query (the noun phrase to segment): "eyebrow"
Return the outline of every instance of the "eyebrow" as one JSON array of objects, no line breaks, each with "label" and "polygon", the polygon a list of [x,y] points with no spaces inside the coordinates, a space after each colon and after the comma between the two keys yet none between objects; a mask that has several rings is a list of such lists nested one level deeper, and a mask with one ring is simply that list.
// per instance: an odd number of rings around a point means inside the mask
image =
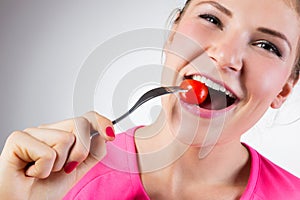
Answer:
[{"label": "eyebrow", "polygon": [[220,4],[214,1],[201,1],[203,2],[198,2],[200,3],[196,4],[196,6],[198,5],[205,4],[209,4],[211,5],[222,12],[226,15],[230,17],[232,17],[232,12]]},{"label": "eyebrow", "polygon": [[262,27],[259,27],[257,30],[260,32],[274,36],[284,40],[288,45],[291,51],[292,47],[291,44],[287,38],[284,34],[277,31]]},{"label": "eyebrow", "polygon": [[[287,38],[284,34],[274,30],[262,27],[259,27],[257,30],[260,32],[274,36],[284,40],[288,45],[291,51],[292,47],[291,44]],[[204,4],[209,4],[211,5],[225,14],[230,17],[234,16],[233,15],[232,12],[222,5],[217,2],[213,1],[202,1],[198,3],[197,2],[196,6]]]}]

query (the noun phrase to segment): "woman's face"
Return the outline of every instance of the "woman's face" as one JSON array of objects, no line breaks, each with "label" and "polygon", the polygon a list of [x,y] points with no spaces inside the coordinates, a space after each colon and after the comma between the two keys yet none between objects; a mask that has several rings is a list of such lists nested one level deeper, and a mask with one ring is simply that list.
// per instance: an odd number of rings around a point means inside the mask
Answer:
[{"label": "woman's face", "polygon": [[[227,141],[238,137],[257,122],[269,107],[278,108],[284,101],[293,85],[288,79],[295,61],[299,34],[298,17],[296,12],[281,0],[215,0],[211,1],[199,0],[192,0],[179,20],[175,23],[173,28],[177,33],[172,34],[166,46],[166,67],[163,79],[168,79],[167,84],[179,85],[184,78],[204,77],[222,86],[233,94],[235,101],[233,105],[222,106],[220,102],[225,100],[225,93],[220,92],[217,96],[210,99],[219,108],[208,108],[212,105],[202,107],[197,105],[186,104],[177,100],[172,96],[163,97],[163,106],[171,124],[186,134],[196,133],[196,138],[193,142],[198,144],[202,142],[204,136],[215,122],[222,126],[222,132],[221,141]],[[203,64],[203,50],[212,64]],[[184,35],[189,41],[185,47],[182,39],[178,39],[180,34]],[[176,72],[170,79],[170,70]],[[198,44],[198,51],[191,43]],[[170,49],[178,53],[167,53]]]}]

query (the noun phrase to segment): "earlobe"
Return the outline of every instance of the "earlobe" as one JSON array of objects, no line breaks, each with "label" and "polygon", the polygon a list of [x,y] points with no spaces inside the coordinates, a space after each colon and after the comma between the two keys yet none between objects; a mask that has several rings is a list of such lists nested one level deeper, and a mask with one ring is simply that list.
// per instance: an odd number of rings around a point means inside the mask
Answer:
[{"label": "earlobe", "polygon": [[281,98],[277,96],[273,101],[271,104],[271,108],[275,109],[279,109],[283,103],[284,102],[280,99]]},{"label": "earlobe", "polygon": [[273,101],[270,106],[271,106],[271,108],[277,109],[281,107],[282,105],[286,100],[291,93],[293,89],[294,85],[294,81],[290,81],[292,80],[289,81],[285,84],[280,92]]}]

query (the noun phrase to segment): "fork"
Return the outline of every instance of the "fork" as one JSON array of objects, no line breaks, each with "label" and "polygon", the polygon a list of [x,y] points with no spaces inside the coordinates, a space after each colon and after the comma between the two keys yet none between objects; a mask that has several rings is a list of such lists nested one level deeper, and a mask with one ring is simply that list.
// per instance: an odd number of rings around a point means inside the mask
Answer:
[{"label": "fork", "polygon": [[125,113],[118,118],[112,121],[112,125],[113,123],[114,125],[119,122],[125,118],[138,108],[140,106],[146,102],[156,97],[168,94],[171,94],[179,92],[185,92],[189,91],[187,89],[183,89],[178,86],[171,86],[167,87],[160,87],[153,89],[152,89],[141,96],[135,104]]}]

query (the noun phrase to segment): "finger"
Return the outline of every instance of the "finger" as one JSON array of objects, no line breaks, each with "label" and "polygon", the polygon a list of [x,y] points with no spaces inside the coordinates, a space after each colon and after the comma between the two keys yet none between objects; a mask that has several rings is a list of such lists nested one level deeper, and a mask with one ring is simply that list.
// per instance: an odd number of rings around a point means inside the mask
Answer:
[{"label": "finger", "polygon": [[69,152],[75,141],[75,136],[71,133],[59,130],[49,129],[33,128],[30,128],[23,130],[34,137],[40,141],[43,142],[55,150],[57,155],[56,158],[52,171],[56,172],[61,170],[65,164],[68,157]]},{"label": "finger", "polygon": [[[25,173],[28,176],[39,178],[45,178],[49,176],[53,167],[54,162],[56,158],[56,152],[51,148],[47,145],[43,143],[31,136],[27,133],[22,131],[16,131],[9,136],[6,142],[5,146],[1,155],[16,171],[26,170]],[[26,167],[29,163],[33,163],[27,170]]]},{"label": "finger", "polygon": [[91,140],[91,144],[90,151],[91,156],[98,161],[102,160],[106,153],[106,141],[98,134],[94,136],[93,136]]},{"label": "finger", "polygon": [[58,130],[67,131],[65,132],[70,132],[75,136],[75,140],[71,149],[70,149],[68,157],[66,162],[64,168],[67,173],[70,173],[74,169],[82,162],[86,159],[89,153],[90,145],[90,139],[91,125],[89,121],[85,118],[83,117],[78,117],[76,118],[62,121],[57,123],[39,126],[39,128]]},{"label": "finger", "polygon": [[[112,140],[115,138],[115,134],[112,122],[108,119],[105,117],[98,114],[97,112],[92,111],[87,113],[82,116],[88,120],[90,127],[90,133],[98,132],[101,136],[107,140]],[[66,131],[67,132],[72,132],[76,129],[77,123],[76,119],[72,119],[66,120],[51,124],[40,125],[39,128],[57,129]]]},{"label": "finger", "polygon": [[[88,157],[89,153],[99,160],[104,156],[105,150],[105,141],[110,140],[114,140],[115,136],[111,121],[95,112],[89,112],[84,115],[73,120],[75,125],[75,129],[73,130],[76,134],[76,140],[73,148],[69,156],[68,162],[65,167],[65,170],[67,173],[72,171],[76,166],[82,162]],[[100,134],[93,137],[92,136],[93,146],[91,147],[90,133],[96,130]]]},{"label": "finger", "polygon": [[63,120],[55,123],[47,124],[43,124],[38,126],[38,128],[50,129],[63,130],[61,131],[72,132],[74,129],[74,123],[73,119],[66,119],[68,120]]},{"label": "finger", "polygon": [[67,173],[71,172],[74,168],[82,162],[88,157],[90,149],[90,142],[91,144],[90,137],[90,126],[91,128],[89,121],[83,117],[79,117],[74,119],[73,118],[74,127],[72,131],[76,138],[76,139],[72,148],[69,154],[65,168],[65,170]]},{"label": "finger", "polygon": [[68,172],[72,171],[76,166],[86,159],[89,153],[90,147],[90,136],[91,132],[97,131],[104,140],[113,140],[115,137],[115,135],[112,122],[108,119],[102,116],[97,113],[92,111],[87,113],[81,117],[76,118],[69,120],[62,121],[57,123],[39,126],[42,128],[56,129],[63,130],[69,132],[73,132],[76,136],[76,140],[73,147],[70,152],[69,157],[65,166]]},{"label": "finger", "polygon": [[97,112],[92,111],[83,115],[83,117],[87,119],[91,125],[91,131],[93,132],[97,131],[104,139],[110,141],[114,140],[115,136],[115,133],[112,122],[107,118],[103,116],[98,114]]}]

